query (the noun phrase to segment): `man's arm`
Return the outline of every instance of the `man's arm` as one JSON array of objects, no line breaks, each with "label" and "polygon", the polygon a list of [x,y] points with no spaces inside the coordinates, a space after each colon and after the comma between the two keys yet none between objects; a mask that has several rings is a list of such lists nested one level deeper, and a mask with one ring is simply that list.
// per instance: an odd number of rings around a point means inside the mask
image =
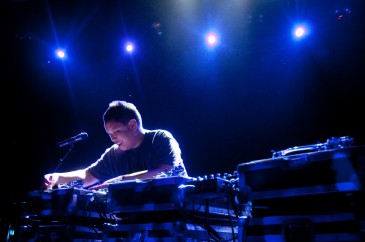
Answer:
[{"label": "man's arm", "polygon": [[132,173],[118,176],[118,177],[113,178],[106,181],[102,184],[90,187],[89,189],[94,190],[96,190],[106,188],[110,185],[109,184],[115,183],[123,181],[141,179],[148,179],[155,178],[158,174],[172,170],[172,166],[164,164],[162,164],[157,167],[153,169],[149,170],[146,170]]},{"label": "man's arm", "polygon": [[77,170],[68,172],[59,173],[55,173],[45,174],[44,179],[43,188],[47,189],[51,189],[56,185],[64,183],[68,183],[75,180],[83,180],[84,184],[84,187],[90,186],[96,183],[98,180],[93,176],[85,169],[79,169],[81,170]]}]

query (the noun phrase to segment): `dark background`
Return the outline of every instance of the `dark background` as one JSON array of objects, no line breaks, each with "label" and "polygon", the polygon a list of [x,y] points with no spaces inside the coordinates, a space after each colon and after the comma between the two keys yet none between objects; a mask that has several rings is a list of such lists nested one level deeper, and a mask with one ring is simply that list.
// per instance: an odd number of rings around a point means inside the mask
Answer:
[{"label": "dark background", "polygon": [[[58,148],[56,143],[82,132],[88,132],[89,138],[75,144],[74,148],[64,160],[58,171],[82,168],[96,160],[111,143],[104,130],[101,117],[109,102],[115,99],[123,99],[134,103],[141,112],[145,129],[168,129],[180,143],[186,167],[192,177],[218,173],[234,173],[238,164],[254,160],[270,158],[273,150],[277,151],[292,147],[323,142],[332,137],[351,136],[357,144],[365,144],[364,115],[365,48],[364,17],[364,0],[298,0],[224,1],[220,0],[202,1],[141,0],[105,1],[86,0],[64,1],[30,1],[7,1],[4,9],[6,18],[5,31],[2,35],[5,54],[2,73],[3,123],[5,147],[1,164],[3,195],[10,202],[23,199],[27,191],[38,190],[43,174],[53,171],[67,152],[67,148]],[[292,27],[299,21],[305,21],[310,27],[310,34],[302,41],[294,41],[291,35]],[[213,50],[207,50],[203,38],[210,28],[220,32],[219,45]],[[127,56],[122,50],[122,42],[130,38],[138,43],[136,54]],[[54,49],[59,46],[67,49],[68,61],[62,62],[54,58]]]}]

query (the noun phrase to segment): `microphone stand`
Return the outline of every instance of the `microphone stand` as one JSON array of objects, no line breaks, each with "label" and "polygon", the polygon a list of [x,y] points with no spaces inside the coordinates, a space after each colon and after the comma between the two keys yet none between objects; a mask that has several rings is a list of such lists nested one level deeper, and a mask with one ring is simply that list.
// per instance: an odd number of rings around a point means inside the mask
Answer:
[{"label": "microphone stand", "polygon": [[[68,188],[72,187],[81,188],[83,187],[83,181],[77,180],[66,183],[64,183],[63,186],[63,188]],[[62,164],[63,162],[72,150],[74,147],[74,143],[72,143],[64,156],[59,160],[59,164],[58,165],[54,171],[54,174]],[[63,184],[59,184],[58,186],[60,189],[60,185],[62,185]]]},{"label": "microphone stand", "polygon": [[62,164],[64,160],[65,160],[68,155],[72,150],[74,148],[74,144],[71,144],[70,148],[68,150],[64,156],[59,160],[59,164],[58,165],[53,172],[54,174]]}]

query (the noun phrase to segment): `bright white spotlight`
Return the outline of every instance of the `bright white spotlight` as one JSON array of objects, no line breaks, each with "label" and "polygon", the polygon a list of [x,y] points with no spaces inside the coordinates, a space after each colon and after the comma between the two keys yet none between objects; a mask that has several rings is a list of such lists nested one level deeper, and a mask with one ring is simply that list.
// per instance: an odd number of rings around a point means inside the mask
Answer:
[{"label": "bright white spotlight", "polygon": [[295,31],[295,36],[299,38],[303,36],[305,33],[305,29],[302,27],[298,27]]},{"label": "bright white spotlight", "polygon": [[57,49],[55,53],[56,58],[64,60],[65,58],[66,60],[66,52],[62,49]]},{"label": "bright white spotlight", "polygon": [[134,52],[134,48],[135,50],[133,43],[129,43],[131,42],[127,43],[125,46],[125,49],[127,53],[131,53]]},{"label": "bright white spotlight", "polygon": [[302,39],[308,35],[309,34],[309,30],[308,26],[307,26],[304,24],[299,24],[301,25],[297,25],[294,27],[293,34],[292,32],[294,40],[298,40]]},{"label": "bright white spotlight", "polygon": [[207,41],[208,46],[213,47],[217,45],[218,43],[218,38],[216,34],[214,33],[209,33],[206,38],[206,43]]},{"label": "bright white spotlight", "polygon": [[129,52],[133,51],[133,45],[131,44],[127,44],[126,46],[126,50]]}]

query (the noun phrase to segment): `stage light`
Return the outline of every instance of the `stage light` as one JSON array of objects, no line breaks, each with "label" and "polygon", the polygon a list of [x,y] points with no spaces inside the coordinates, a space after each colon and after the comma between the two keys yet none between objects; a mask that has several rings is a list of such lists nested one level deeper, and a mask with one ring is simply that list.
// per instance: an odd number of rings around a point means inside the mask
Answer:
[{"label": "stage light", "polygon": [[218,45],[218,38],[217,34],[216,34],[212,32],[211,32],[207,34],[206,37],[206,42],[209,47],[214,47]]},{"label": "stage light", "polygon": [[67,58],[66,51],[63,49],[58,49],[55,51],[55,55],[57,59],[64,60]]},{"label": "stage light", "polygon": [[294,28],[292,35],[293,35],[294,40],[298,40],[302,39],[308,35],[309,33],[309,27],[305,24],[299,24],[301,25],[296,25]]},{"label": "stage light", "polygon": [[305,29],[303,27],[299,27],[297,28],[296,28],[295,32],[295,36],[299,38],[304,36],[303,35],[305,34]]},{"label": "stage light", "polygon": [[207,38],[208,44],[211,45],[215,45],[217,42],[217,38],[214,34],[210,34]]},{"label": "stage light", "polygon": [[133,45],[131,44],[127,44],[126,47],[126,51],[128,52],[132,52],[133,50]]},{"label": "stage light", "polygon": [[124,47],[126,52],[129,53],[133,53],[135,50],[135,46],[132,42],[128,42],[124,45],[126,46]]}]

